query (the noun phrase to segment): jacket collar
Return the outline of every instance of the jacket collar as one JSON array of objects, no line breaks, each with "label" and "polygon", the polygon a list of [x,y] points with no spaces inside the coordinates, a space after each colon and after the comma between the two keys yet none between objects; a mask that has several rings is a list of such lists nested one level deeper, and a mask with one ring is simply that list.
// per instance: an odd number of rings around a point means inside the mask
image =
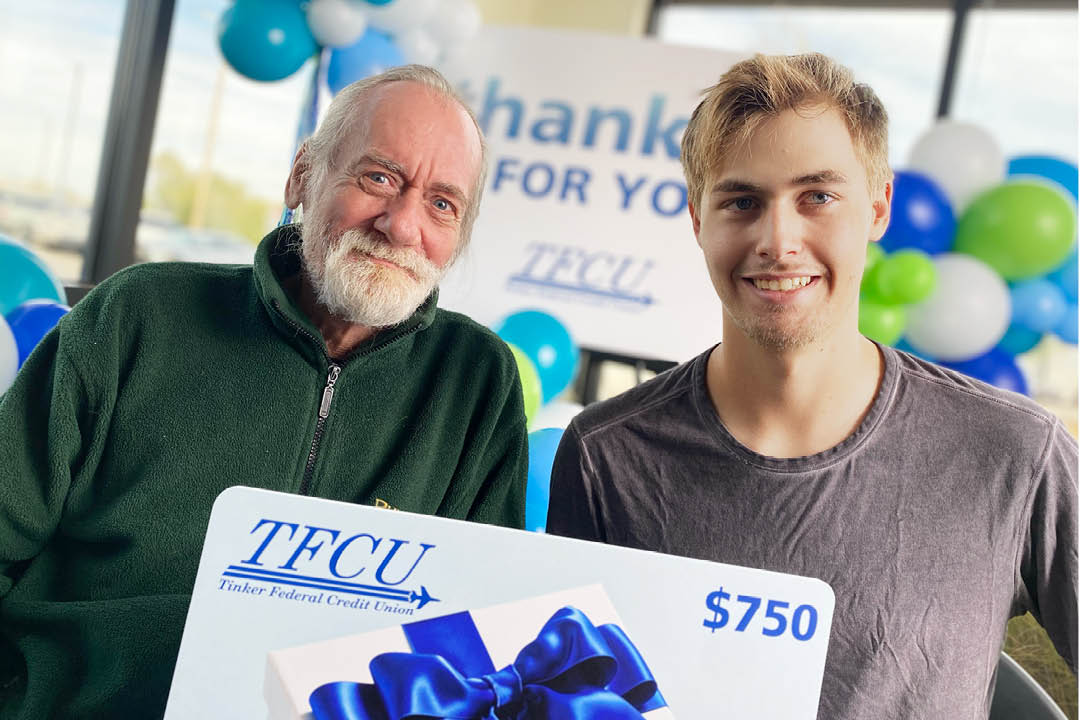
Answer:
[{"label": "jacket collar", "polygon": [[[298,223],[277,227],[264,237],[256,251],[253,272],[255,289],[273,324],[298,350],[325,368],[329,360],[324,340],[310,319],[305,315],[282,285],[282,281],[301,271],[301,227]],[[373,352],[401,337],[425,329],[431,325],[436,315],[438,292],[437,287],[412,316],[398,325],[381,330],[357,348],[344,362],[347,362],[358,355]]]}]

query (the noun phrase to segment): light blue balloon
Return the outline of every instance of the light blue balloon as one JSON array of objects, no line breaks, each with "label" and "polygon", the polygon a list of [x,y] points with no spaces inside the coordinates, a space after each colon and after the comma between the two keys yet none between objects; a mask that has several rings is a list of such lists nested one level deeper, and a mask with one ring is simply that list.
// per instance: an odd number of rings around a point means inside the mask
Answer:
[{"label": "light blue balloon", "polygon": [[382,72],[390,68],[405,64],[405,59],[398,47],[390,37],[369,27],[356,43],[347,47],[335,49],[331,52],[327,70],[327,84],[332,94],[336,94],[351,83]]},{"label": "light blue balloon", "polygon": [[997,347],[1009,354],[1015,356],[1028,352],[1036,346],[1042,339],[1044,333],[1033,330],[1021,324],[1013,323],[1009,327],[1005,334],[999,342]]},{"label": "light blue balloon", "polygon": [[1058,157],[1039,155],[1016,156],[1008,161],[1008,177],[1027,176],[1033,176],[1052,181],[1071,195],[1075,203],[1078,198],[1078,169],[1076,165]]},{"label": "light blue balloon", "polygon": [[1058,324],[1066,310],[1066,299],[1061,289],[1053,283],[1041,278],[1019,282],[1010,288],[1010,295],[1012,303],[1012,323],[1021,325],[1038,332],[1050,331]]},{"label": "light blue balloon", "polygon": [[37,299],[51,300],[66,304],[66,298],[63,286],[41,259],[26,248],[0,234],[0,314],[5,315],[26,301]]},{"label": "light blue balloon", "polygon": [[1080,282],[1078,278],[1078,272],[1080,265],[1076,246],[1062,264],[1047,275],[1047,279],[1059,287],[1069,301],[1076,303],[1078,299],[1078,286]]},{"label": "light blue balloon", "polygon": [[526,509],[525,530],[540,532],[545,532],[550,496],[550,480],[554,457],[563,433],[563,429],[547,428],[531,432],[528,436],[528,481],[526,491]]},{"label": "light blue balloon", "polygon": [[495,328],[495,332],[507,342],[519,348],[533,361],[540,377],[543,396],[542,401],[546,403],[561,393],[572,381],[577,369],[579,351],[569,333],[560,321],[545,312],[534,310],[512,313]]},{"label": "light blue balloon", "polygon": [[236,0],[221,16],[218,27],[219,46],[226,60],[238,73],[253,80],[266,82],[280,80],[294,73],[318,51],[319,47],[308,26],[304,10],[296,0]]},{"label": "light blue balloon", "polygon": [[1056,335],[1064,341],[1074,345],[1078,344],[1078,307],[1076,303],[1072,303],[1067,306],[1065,314],[1053,331]]}]

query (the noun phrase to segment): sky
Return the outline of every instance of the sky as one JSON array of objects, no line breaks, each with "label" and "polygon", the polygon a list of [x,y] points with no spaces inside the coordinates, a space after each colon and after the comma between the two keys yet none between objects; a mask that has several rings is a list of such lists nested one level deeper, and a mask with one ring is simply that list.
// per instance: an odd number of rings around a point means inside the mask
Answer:
[{"label": "sky", "polygon": [[[124,11],[125,0],[0,0],[0,109],[0,186],[37,181],[49,186],[63,186],[89,204],[95,186]],[[859,10],[768,7],[742,8],[705,8],[676,5],[663,11],[658,34],[666,42],[740,51],[791,52],[818,50],[837,57],[877,90],[891,115],[891,163],[901,170],[912,144],[934,118],[952,18],[947,10]],[[244,183],[254,195],[278,201],[291,160],[302,99],[312,71],[310,63],[287,80],[263,84],[246,79],[225,66],[217,46],[217,23],[229,0],[177,0],[151,155],[172,151],[191,167],[198,167],[206,149],[209,110],[216,78],[224,73],[220,121],[210,157],[213,170]],[[1039,152],[1077,160],[1077,12],[993,10],[972,12],[954,103],[954,117],[983,125],[995,136],[1007,155]]]}]

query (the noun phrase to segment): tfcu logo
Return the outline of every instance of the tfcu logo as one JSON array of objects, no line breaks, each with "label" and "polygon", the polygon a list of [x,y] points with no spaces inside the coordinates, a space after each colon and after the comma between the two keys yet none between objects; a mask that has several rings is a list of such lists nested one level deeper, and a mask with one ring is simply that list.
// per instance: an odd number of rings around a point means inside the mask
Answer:
[{"label": "tfcu logo", "polygon": [[532,243],[525,248],[525,262],[508,280],[508,289],[517,290],[534,289],[547,294],[557,294],[592,303],[607,303],[640,309],[653,304],[654,299],[645,289],[648,277],[654,266],[653,261],[649,259],[550,243]]},{"label": "tfcu logo", "polygon": [[[279,596],[316,602],[367,609],[371,599],[375,599],[377,611],[387,601],[416,604],[415,610],[437,601],[423,585],[407,584],[434,544],[377,536],[364,532],[353,532],[264,518],[258,521],[250,532],[253,537],[251,554],[238,563],[229,565],[222,574],[221,589],[270,596]],[[295,597],[301,592],[289,588],[321,591],[310,598]],[[247,581],[256,581],[261,584],[253,587]],[[243,587],[236,584],[244,580]]]}]

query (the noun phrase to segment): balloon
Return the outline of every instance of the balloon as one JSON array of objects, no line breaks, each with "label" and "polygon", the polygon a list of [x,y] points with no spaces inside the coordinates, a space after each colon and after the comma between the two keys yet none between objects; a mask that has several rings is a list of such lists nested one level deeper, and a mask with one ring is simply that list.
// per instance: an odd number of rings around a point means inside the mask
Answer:
[{"label": "balloon", "polygon": [[507,342],[515,345],[525,352],[534,363],[539,373],[543,395],[543,401],[547,402],[563,391],[572,381],[577,368],[578,350],[567,330],[555,317],[541,311],[529,310],[514,313],[506,317],[494,331]]},{"label": "balloon", "polygon": [[314,38],[320,45],[333,48],[347,46],[356,42],[363,34],[367,26],[367,18],[355,5],[345,0],[310,0],[306,11],[307,23]]},{"label": "balloon", "polygon": [[898,350],[914,355],[928,361],[932,362],[936,361],[933,358],[921,352],[912,346],[910,344],[905,338],[901,338],[893,347]]},{"label": "balloon", "polygon": [[219,45],[226,60],[240,75],[258,81],[276,81],[294,74],[319,48],[309,28],[305,14],[296,0],[237,0],[222,13],[218,28]]},{"label": "balloon", "polygon": [[1024,279],[1044,274],[1060,265],[1065,259],[1073,245],[1076,231],[1076,213],[1064,195],[1041,183],[1026,181],[1012,181],[989,190],[978,196],[960,218],[954,250],[980,258],[1008,280]]},{"label": "balloon", "polygon": [[389,4],[393,0],[367,0],[365,1],[371,5],[378,6],[383,6]]},{"label": "balloon", "polygon": [[1022,354],[1034,348],[1042,339],[1043,333],[1014,322],[1009,327],[1005,334],[999,342],[997,347],[1013,356]]},{"label": "balloon", "polygon": [[440,55],[440,47],[427,31],[419,27],[413,27],[395,36],[395,41],[407,62],[432,66]]},{"label": "balloon", "polygon": [[1047,279],[1061,288],[1066,298],[1075,303],[1078,298],[1078,272],[1079,266],[1077,248],[1074,244],[1073,249],[1062,264],[1048,275]]},{"label": "balloon", "polygon": [[885,304],[907,304],[919,302],[929,297],[935,286],[936,275],[933,263],[929,255],[919,250],[899,250],[885,257],[874,269],[872,280],[874,284],[874,296]]},{"label": "balloon", "polygon": [[986,264],[976,258],[955,253],[946,253],[933,257],[937,275],[937,285],[930,297],[921,303],[908,307],[908,322],[906,336],[910,344],[920,352],[943,361],[961,361],[970,359],[989,351],[1003,336],[1011,319],[1011,306],[1008,288],[1002,279]]},{"label": "balloon", "polygon": [[1009,177],[1030,176],[1042,178],[1053,182],[1071,195],[1075,204],[1078,197],[1078,169],[1076,165],[1065,160],[1050,156],[1029,155],[1015,157],[1009,160],[1007,171]]},{"label": "balloon", "polygon": [[1003,389],[1018,393],[1027,395],[1029,391],[1025,377],[1015,362],[1015,358],[999,348],[994,348],[986,353],[967,361],[951,363],[946,362],[940,363],[945,367],[952,369],[974,378]]},{"label": "balloon", "polygon": [[373,5],[366,8],[369,21],[372,26],[392,35],[396,35],[405,31],[412,27],[422,26],[431,16],[437,6],[437,0],[396,0],[391,3],[384,3],[377,6]]},{"label": "balloon", "polygon": [[866,261],[864,271],[864,278],[885,256],[885,252],[879,243],[870,242],[867,246],[867,250]]},{"label": "balloon", "polygon": [[4,319],[0,316],[0,394],[4,393],[11,385],[16,375],[19,366],[17,345],[14,335]]},{"label": "balloon", "polygon": [[15,338],[18,351],[18,364],[20,368],[40,340],[55,326],[62,316],[69,312],[70,308],[63,304],[46,300],[31,300],[20,305],[5,316],[8,325]]},{"label": "balloon", "polygon": [[1045,279],[1034,279],[1019,283],[1010,289],[1012,308],[1012,322],[1026,327],[1040,333],[1052,330],[1065,314],[1066,300],[1060,288]]},{"label": "balloon", "polygon": [[541,381],[535,366],[531,359],[519,348],[511,343],[507,343],[515,359],[522,387],[524,399],[524,410],[527,424],[531,422],[541,404],[542,393],[541,386]]},{"label": "balloon", "polygon": [[906,322],[906,316],[904,308],[898,305],[885,305],[864,299],[859,304],[858,330],[861,334],[884,345],[892,345],[898,341],[903,334]]},{"label": "balloon", "polygon": [[332,94],[336,94],[351,83],[382,72],[392,67],[405,64],[405,60],[398,48],[388,36],[369,27],[356,43],[347,47],[335,49],[331,53],[327,71],[327,83]]},{"label": "balloon", "polygon": [[584,409],[580,403],[553,401],[542,406],[533,418],[529,426],[535,429],[554,428],[565,429],[573,418]]},{"label": "balloon", "polygon": [[546,528],[546,522],[550,496],[550,479],[554,458],[563,433],[563,429],[547,428],[528,433],[528,473],[526,493],[526,511],[525,530],[544,532]]},{"label": "balloon", "polygon": [[36,299],[45,299],[66,302],[64,287],[44,263],[28,249],[0,234],[0,314],[6,314],[27,300]]},{"label": "balloon", "polygon": [[475,36],[482,23],[481,15],[474,3],[469,0],[444,0],[436,14],[428,20],[427,28],[436,42],[443,46],[456,46],[467,42]]},{"label": "balloon", "polygon": [[1054,334],[1064,341],[1074,345],[1078,344],[1078,309],[1076,303],[1070,303],[1066,308],[1066,310],[1062,318],[1053,330]]},{"label": "balloon", "polygon": [[932,178],[945,191],[955,212],[960,213],[977,193],[1002,181],[1005,177],[1006,163],[1002,151],[991,135],[976,125],[946,120],[942,120],[921,135],[916,142],[909,157],[909,168]]},{"label": "balloon", "polygon": [[891,252],[904,248],[913,248],[931,255],[949,251],[954,239],[956,222],[953,210],[944,191],[930,178],[916,172],[898,171],[895,175],[891,215],[888,229],[880,241],[884,250]]}]

